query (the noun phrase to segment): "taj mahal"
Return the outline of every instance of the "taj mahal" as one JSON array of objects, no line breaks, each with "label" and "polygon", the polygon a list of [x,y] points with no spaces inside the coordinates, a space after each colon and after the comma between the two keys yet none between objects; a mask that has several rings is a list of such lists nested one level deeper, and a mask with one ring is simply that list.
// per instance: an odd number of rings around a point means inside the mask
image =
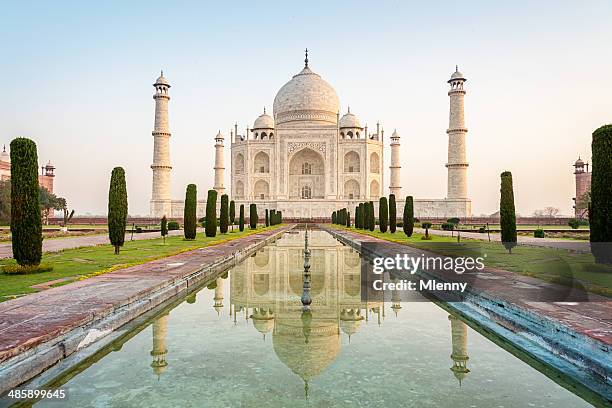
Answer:
[{"label": "taj mahal", "polygon": [[[340,101],[335,89],[310,67],[307,50],[303,69],[282,86],[274,99],[272,116],[265,111],[243,133],[239,133],[237,123],[230,132],[230,189],[225,191],[225,136],[220,132],[215,136],[214,189],[220,194],[228,194],[237,205],[255,203],[262,215],[266,208],[281,211],[285,219],[306,219],[327,218],[335,210],[346,207],[350,210],[363,201],[374,201],[375,207],[387,184],[384,176],[385,156],[385,130],[379,122],[373,130],[361,125],[359,118],[347,108],[341,117]],[[449,81],[450,112],[448,129],[447,196],[443,199],[414,199],[415,217],[471,217],[471,203],[467,191],[466,128],[464,118],[465,77],[456,69]],[[183,217],[184,200],[172,200],[170,192],[171,183],[170,136],[168,112],[170,84],[163,74],[155,81],[155,120],[153,134],[154,139],[152,196],[150,202],[150,215],[156,217]],[[398,203],[402,203],[404,199],[400,177],[402,162],[400,155],[400,134],[395,130],[389,138],[390,153],[388,191],[396,196]],[[198,203],[198,216],[204,216],[206,203],[202,199]]]}]

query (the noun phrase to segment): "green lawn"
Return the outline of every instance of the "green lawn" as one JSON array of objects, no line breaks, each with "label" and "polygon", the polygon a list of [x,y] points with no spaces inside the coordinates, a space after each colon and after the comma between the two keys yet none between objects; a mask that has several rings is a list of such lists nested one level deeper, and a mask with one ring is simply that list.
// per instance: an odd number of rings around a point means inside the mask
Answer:
[{"label": "green lawn", "polygon": [[[198,233],[196,239],[191,241],[184,240],[182,236],[167,237],[165,245],[161,238],[146,240],[126,241],[119,255],[114,255],[112,245],[107,245],[70,249],[58,252],[44,254],[42,262],[53,264],[53,271],[27,275],[7,275],[0,272],[0,301],[37,291],[30,286],[62,278],[82,279],[122,268],[147,262],[156,259],[250,235],[255,233],[279,227],[275,226],[254,230],[246,229],[242,233],[236,229],[225,234],[218,233],[216,237],[210,238],[205,237],[203,233]],[[0,265],[16,263],[11,259],[0,260]]]},{"label": "green lawn", "polygon": [[[501,243],[461,238],[461,244],[456,243],[456,238],[441,236],[432,236],[432,241],[425,241],[421,239],[422,234],[414,233],[411,237],[407,237],[400,227],[394,235],[387,231],[384,235],[378,229],[372,232],[350,228],[351,231],[402,244],[442,254],[448,256],[481,256],[486,255],[485,266],[502,269],[537,278],[570,286],[578,283],[583,285],[588,291],[606,296],[612,297],[612,267],[595,264],[592,255],[571,252],[567,250],[519,245],[512,250],[512,255],[508,253]],[[348,229],[334,225],[333,228]]]}]

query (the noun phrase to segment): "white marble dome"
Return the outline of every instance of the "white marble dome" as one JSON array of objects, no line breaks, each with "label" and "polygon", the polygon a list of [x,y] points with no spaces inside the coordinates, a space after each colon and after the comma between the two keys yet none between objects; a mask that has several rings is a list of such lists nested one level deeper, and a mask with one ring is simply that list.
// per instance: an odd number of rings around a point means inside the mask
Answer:
[{"label": "white marble dome", "polygon": [[274,122],[273,118],[264,111],[264,113],[257,118],[254,123],[253,127],[254,131],[256,129],[273,129],[274,127]]},{"label": "white marble dome", "polygon": [[358,118],[353,114],[349,110],[346,114],[342,116],[339,123],[339,127],[342,128],[361,128],[361,126]]},{"label": "white marble dome", "polygon": [[162,70],[160,77],[157,78],[155,84],[153,85],[165,85],[169,87],[170,85],[168,81],[164,76]]},{"label": "white marble dome", "polygon": [[312,71],[306,66],[301,72],[296,75],[279,90],[275,98],[273,107],[275,123],[278,124],[294,121],[321,121],[325,122],[336,123],[339,110],[339,99],[333,87],[320,76]]},{"label": "white marble dome", "polygon": [[456,71],[451,75],[450,81],[455,80],[466,80],[466,79],[463,74],[459,71],[458,72],[458,67],[456,67]]}]

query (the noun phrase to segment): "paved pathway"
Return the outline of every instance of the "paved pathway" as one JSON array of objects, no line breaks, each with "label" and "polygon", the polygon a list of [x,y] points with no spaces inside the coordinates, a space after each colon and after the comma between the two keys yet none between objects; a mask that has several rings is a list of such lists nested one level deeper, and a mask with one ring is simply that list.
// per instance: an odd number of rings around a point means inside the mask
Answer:
[{"label": "paved pathway", "polygon": [[[107,232],[103,234],[89,235],[83,236],[60,238],[47,239],[43,240],[43,252],[55,252],[67,249],[91,246],[101,245],[110,243]],[[0,258],[12,258],[12,245],[10,242],[0,244]],[[143,233],[134,233],[133,238],[135,240],[142,240],[156,238],[160,237],[160,232],[147,232]],[[180,230],[169,231],[169,236],[182,235],[184,231]],[[126,233],[126,241],[130,241],[132,234],[130,233]]]},{"label": "paved pathway", "polygon": [[[563,240],[551,238],[537,238],[530,236],[526,236],[518,235],[517,239],[519,244],[523,245],[543,247],[569,250],[584,253],[590,253],[590,246],[588,241],[568,240]],[[487,241],[488,239],[487,233],[468,232],[460,231],[461,237]],[[457,231],[452,232],[450,231],[429,229],[429,233],[433,235],[448,236],[457,236]],[[500,242],[502,236],[498,233],[491,233],[490,235],[491,241]],[[424,234],[425,229],[415,228],[416,232]]]},{"label": "paved pathway", "polygon": [[151,295],[155,292],[177,281],[184,279],[208,266],[214,265],[245,249],[292,227],[287,226],[277,229],[269,230],[225,242],[108,273],[62,286],[53,288],[16,299],[0,303],[0,363],[77,328],[88,324],[108,315],[119,308]]}]

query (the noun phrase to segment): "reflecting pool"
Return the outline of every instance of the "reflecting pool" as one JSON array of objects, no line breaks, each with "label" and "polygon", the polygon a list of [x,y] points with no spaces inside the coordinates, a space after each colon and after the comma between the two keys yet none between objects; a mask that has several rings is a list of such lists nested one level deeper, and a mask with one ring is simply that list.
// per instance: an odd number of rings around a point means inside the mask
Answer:
[{"label": "reflecting pool", "polygon": [[[352,249],[342,245],[326,232],[310,231],[312,313],[303,314],[301,301],[304,264],[304,232],[289,233],[212,282],[174,307],[164,310],[146,325],[142,325],[95,357],[56,381],[55,385],[67,390],[70,399],[63,406],[86,407],[327,407],[331,406],[362,407],[578,407],[590,405],[534,368],[466,325],[459,316],[451,315],[433,302],[363,302],[360,295],[360,255]],[[40,402],[35,406],[58,406],[47,402]]]}]

